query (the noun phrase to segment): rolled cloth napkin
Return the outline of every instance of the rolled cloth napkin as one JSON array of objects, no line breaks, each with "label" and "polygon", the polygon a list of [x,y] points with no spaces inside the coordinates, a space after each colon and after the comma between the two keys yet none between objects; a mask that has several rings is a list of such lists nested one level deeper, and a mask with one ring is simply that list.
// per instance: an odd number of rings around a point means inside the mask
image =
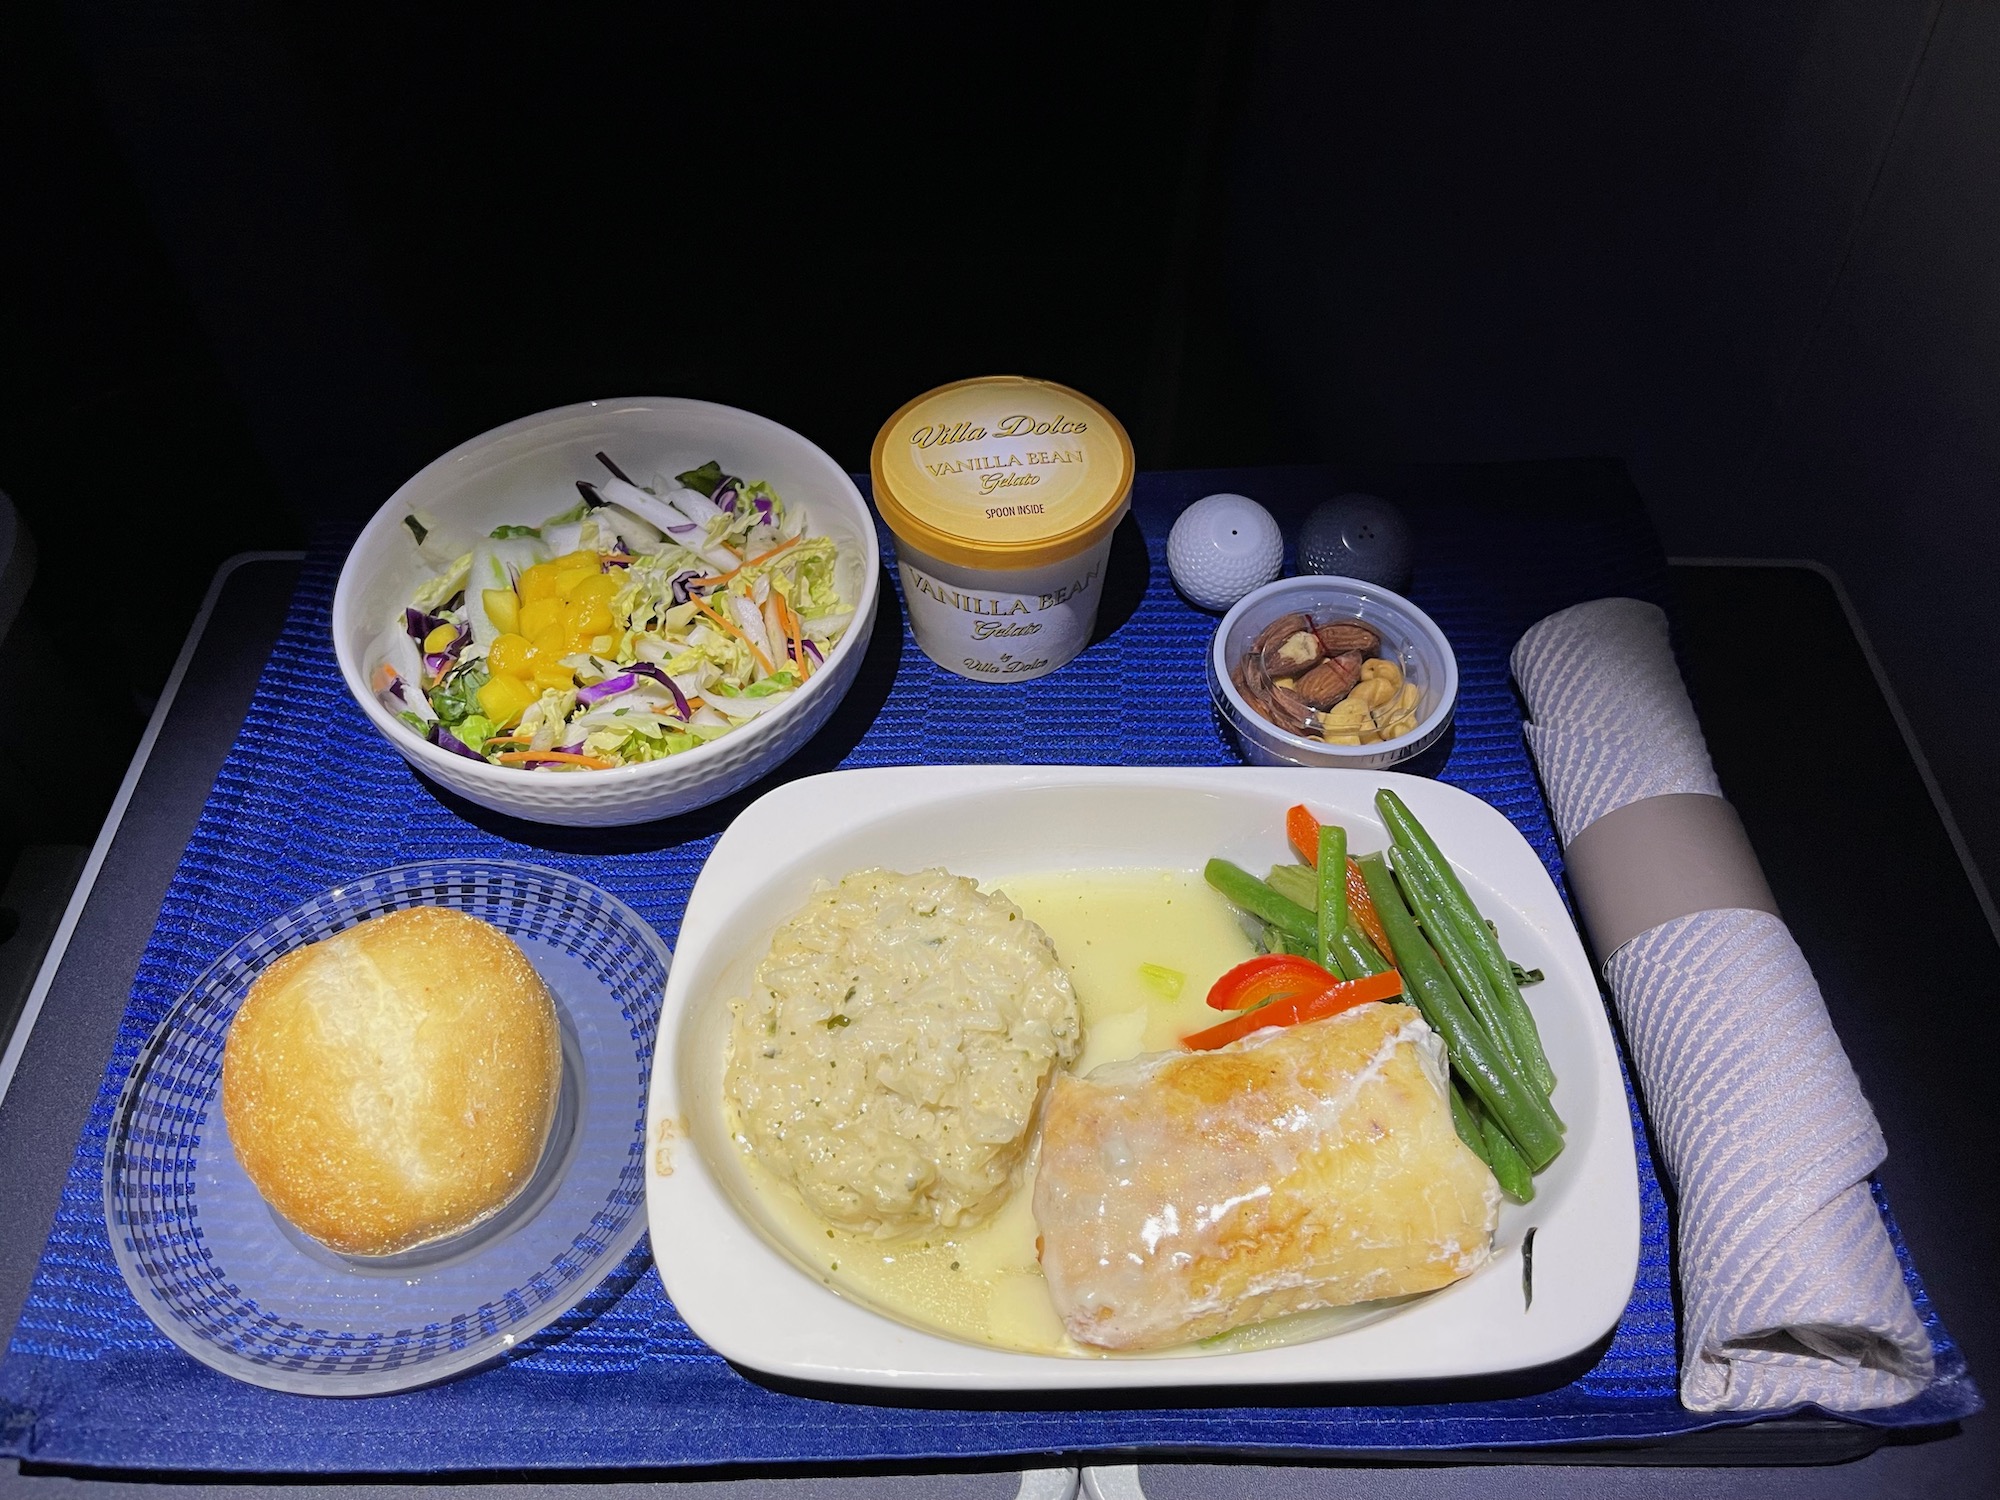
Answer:
[{"label": "rolled cloth napkin", "polygon": [[1532,721],[1524,729],[1550,798],[1575,892],[1616,1002],[1668,1173],[1678,1192],[1678,1267],[1684,1302],[1681,1399],[1693,1411],[1769,1409],[1812,1403],[1838,1412],[1893,1405],[1918,1394],[1933,1376],[1932,1346],[1915,1310],[1867,1180],[1885,1156],[1885,1141],[1832,1026],[1808,963],[1775,910],[1740,825],[1726,807],[1658,607],[1632,599],[1605,599],[1561,611],[1528,630],[1511,657]]}]

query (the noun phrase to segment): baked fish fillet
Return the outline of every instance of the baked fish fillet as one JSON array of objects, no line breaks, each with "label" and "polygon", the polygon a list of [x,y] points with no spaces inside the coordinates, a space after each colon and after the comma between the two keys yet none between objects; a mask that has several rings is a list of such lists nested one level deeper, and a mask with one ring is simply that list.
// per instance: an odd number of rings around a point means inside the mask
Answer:
[{"label": "baked fish fillet", "polygon": [[1449,1110],[1443,1044],[1412,1006],[1370,1003],[1322,1021],[1262,1032],[1217,1051],[1155,1053],[1057,1080],[1046,1108],[1033,1206],[1041,1237],[1041,1264],[1055,1305],[1072,1339],[1107,1350],[1139,1350],[1181,1344],[1282,1314],[1433,1290],[1464,1277],[1489,1258],[1501,1195],[1490,1169],[1456,1137]]}]

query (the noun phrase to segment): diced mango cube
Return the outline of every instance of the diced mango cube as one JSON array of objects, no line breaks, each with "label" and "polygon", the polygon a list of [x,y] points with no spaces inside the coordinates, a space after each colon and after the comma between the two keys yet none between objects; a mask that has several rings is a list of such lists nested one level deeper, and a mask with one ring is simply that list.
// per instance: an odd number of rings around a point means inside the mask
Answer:
[{"label": "diced mango cube", "polygon": [[487,661],[492,674],[525,678],[532,670],[538,654],[533,644],[520,634],[511,632],[498,636],[489,649]]},{"label": "diced mango cube", "polygon": [[456,626],[449,624],[440,624],[425,636],[422,643],[422,650],[427,655],[442,652],[456,640],[458,632]]},{"label": "diced mango cube", "polygon": [[566,592],[570,602],[588,599],[601,599],[608,605],[616,597],[622,586],[621,578],[612,574],[598,572],[583,579]]},{"label": "diced mango cube", "polygon": [[494,675],[478,689],[477,695],[483,715],[503,727],[511,725],[538,696],[537,691],[518,679],[510,676]]},{"label": "diced mango cube", "polygon": [[549,565],[559,574],[566,572],[580,570],[593,574],[599,571],[601,564],[599,553],[586,548],[556,557]]},{"label": "diced mango cube", "polygon": [[546,626],[532,638],[535,648],[552,660],[569,653],[570,648],[562,623],[558,620]]},{"label": "diced mango cube", "polygon": [[532,682],[537,690],[566,690],[575,686],[575,676],[570,669],[551,659],[544,659],[536,663],[532,673]]},{"label": "diced mango cube", "polygon": [[602,600],[586,598],[572,600],[564,606],[563,621],[567,635],[579,641],[610,631],[613,627],[613,619],[610,609]]},{"label": "diced mango cube", "polygon": [[524,605],[537,601],[555,598],[558,592],[556,581],[557,569],[553,563],[539,563],[524,570],[517,581],[518,595]]},{"label": "diced mango cube", "polygon": [[556,575],[557,596],[566,600],[572,596],[572,591],[592,578],[601,576],[594,562],[589,567],[560,568]]},{"label": "diced mango cube", "polygon": [[539,641],[544,633],[561,622],[563,606],[559,598],[553,594],[523,602],[519,613],[518,632],[531,640]]},{"label": "diced mango cube", "polygon": [[482,601],[488,618],[497,630],[503,633],[519,633],[520,597],[511,589],[482,590]]}]

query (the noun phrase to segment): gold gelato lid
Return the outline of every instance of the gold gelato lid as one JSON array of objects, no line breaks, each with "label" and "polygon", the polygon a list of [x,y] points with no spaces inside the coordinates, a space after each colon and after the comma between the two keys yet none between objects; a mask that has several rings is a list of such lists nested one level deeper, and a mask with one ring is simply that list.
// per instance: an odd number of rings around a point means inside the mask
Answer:
[{"label": "gold gelato lid", "polygon": [[1105,408],[1066,386],[1015,375],[967,379],[936,388],[907,403],[883,424],[872,448],[871,469],[875,503],[893,534],[916,549],[943,562],[981,568],[1025,570],[1065,560],[1089,548],[1114,529],[1128,508],[1135,464],[1131,442],[1121,424]]}]

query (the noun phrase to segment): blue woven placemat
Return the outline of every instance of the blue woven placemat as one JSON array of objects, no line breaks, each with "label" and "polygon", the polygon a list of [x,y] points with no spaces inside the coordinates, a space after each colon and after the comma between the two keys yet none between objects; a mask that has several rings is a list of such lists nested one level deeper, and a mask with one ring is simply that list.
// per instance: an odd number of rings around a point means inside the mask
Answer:
[{"label": "blue woven placemat", "polygon": [[[1146,1403],[1086,1410],[982,1399],[977,1407],[872,1404],[837,1392],[778,1389],[730,1366],[692,1335],[664,1295],[643,1244],[584,1306],[489,1370],[420,1392],[342,1402],[287,1396],[232,1382],[181,1354],[145,1317],[114,1266],[101,1213],[100,1166],[116,1093],[147,1034],[194,978],[238,936],[320,890],[371,869],[438,856],[516,857],[569,870],[619,894],[673,942],[689,888],[715,836],[744,798],[664,825],[586,834],[519,825],[440,798],[381,741],[348,698],[332,661],[328,613],[343,547],[315,550],[255,698],[165,900],[0,1380],[0,1452],[46,1463],[128,1468],[342,1472],[904,1461],[1099,1451],[1425,1449],[1642,1440],[1743,1419],[1696,1417],[1679,1407],[1668,1217],[1636,1107],[1644,1242],[1633,1299],[1602,1357],[1564,1385],[1188,1394],[1188,1410]],[[1110,633],[1065,670],[1032,684],[972,685],[936,668],[912,646],[890,593],[863,675],[835,720],[782,774],[921,761],[1122,764],[1234,764],[1208,710],[1201,663],[1215,624],[1176,597],[1165,576],[1164,537],[1181,507],[1213,489],[1246,489],[1287,520],[1341,486],[1319,469],[1142,475],[1135,504],[1139,533],[1120,536],[1105,607]],[[1665,601],[1664,559],[1631,491],[1614,472],[1514,466],[1376,477],[1372,487],[1401,499],[1419,528],[1421,564],[1413,594],[1453,640],[1462,672],[1455,735],[1430,768],[1504,811],[1558,876],[1557,843],[1523,743],[1506,654],[1525,627],[1553,609],[1611,593]],[[1907,1278],[1936,1343],[1941,1379],[1920,1399],[1861,1419],[1884,1427],[1938,1424],[1974,1410],[1979,1401],[1904,1252]]]}]

